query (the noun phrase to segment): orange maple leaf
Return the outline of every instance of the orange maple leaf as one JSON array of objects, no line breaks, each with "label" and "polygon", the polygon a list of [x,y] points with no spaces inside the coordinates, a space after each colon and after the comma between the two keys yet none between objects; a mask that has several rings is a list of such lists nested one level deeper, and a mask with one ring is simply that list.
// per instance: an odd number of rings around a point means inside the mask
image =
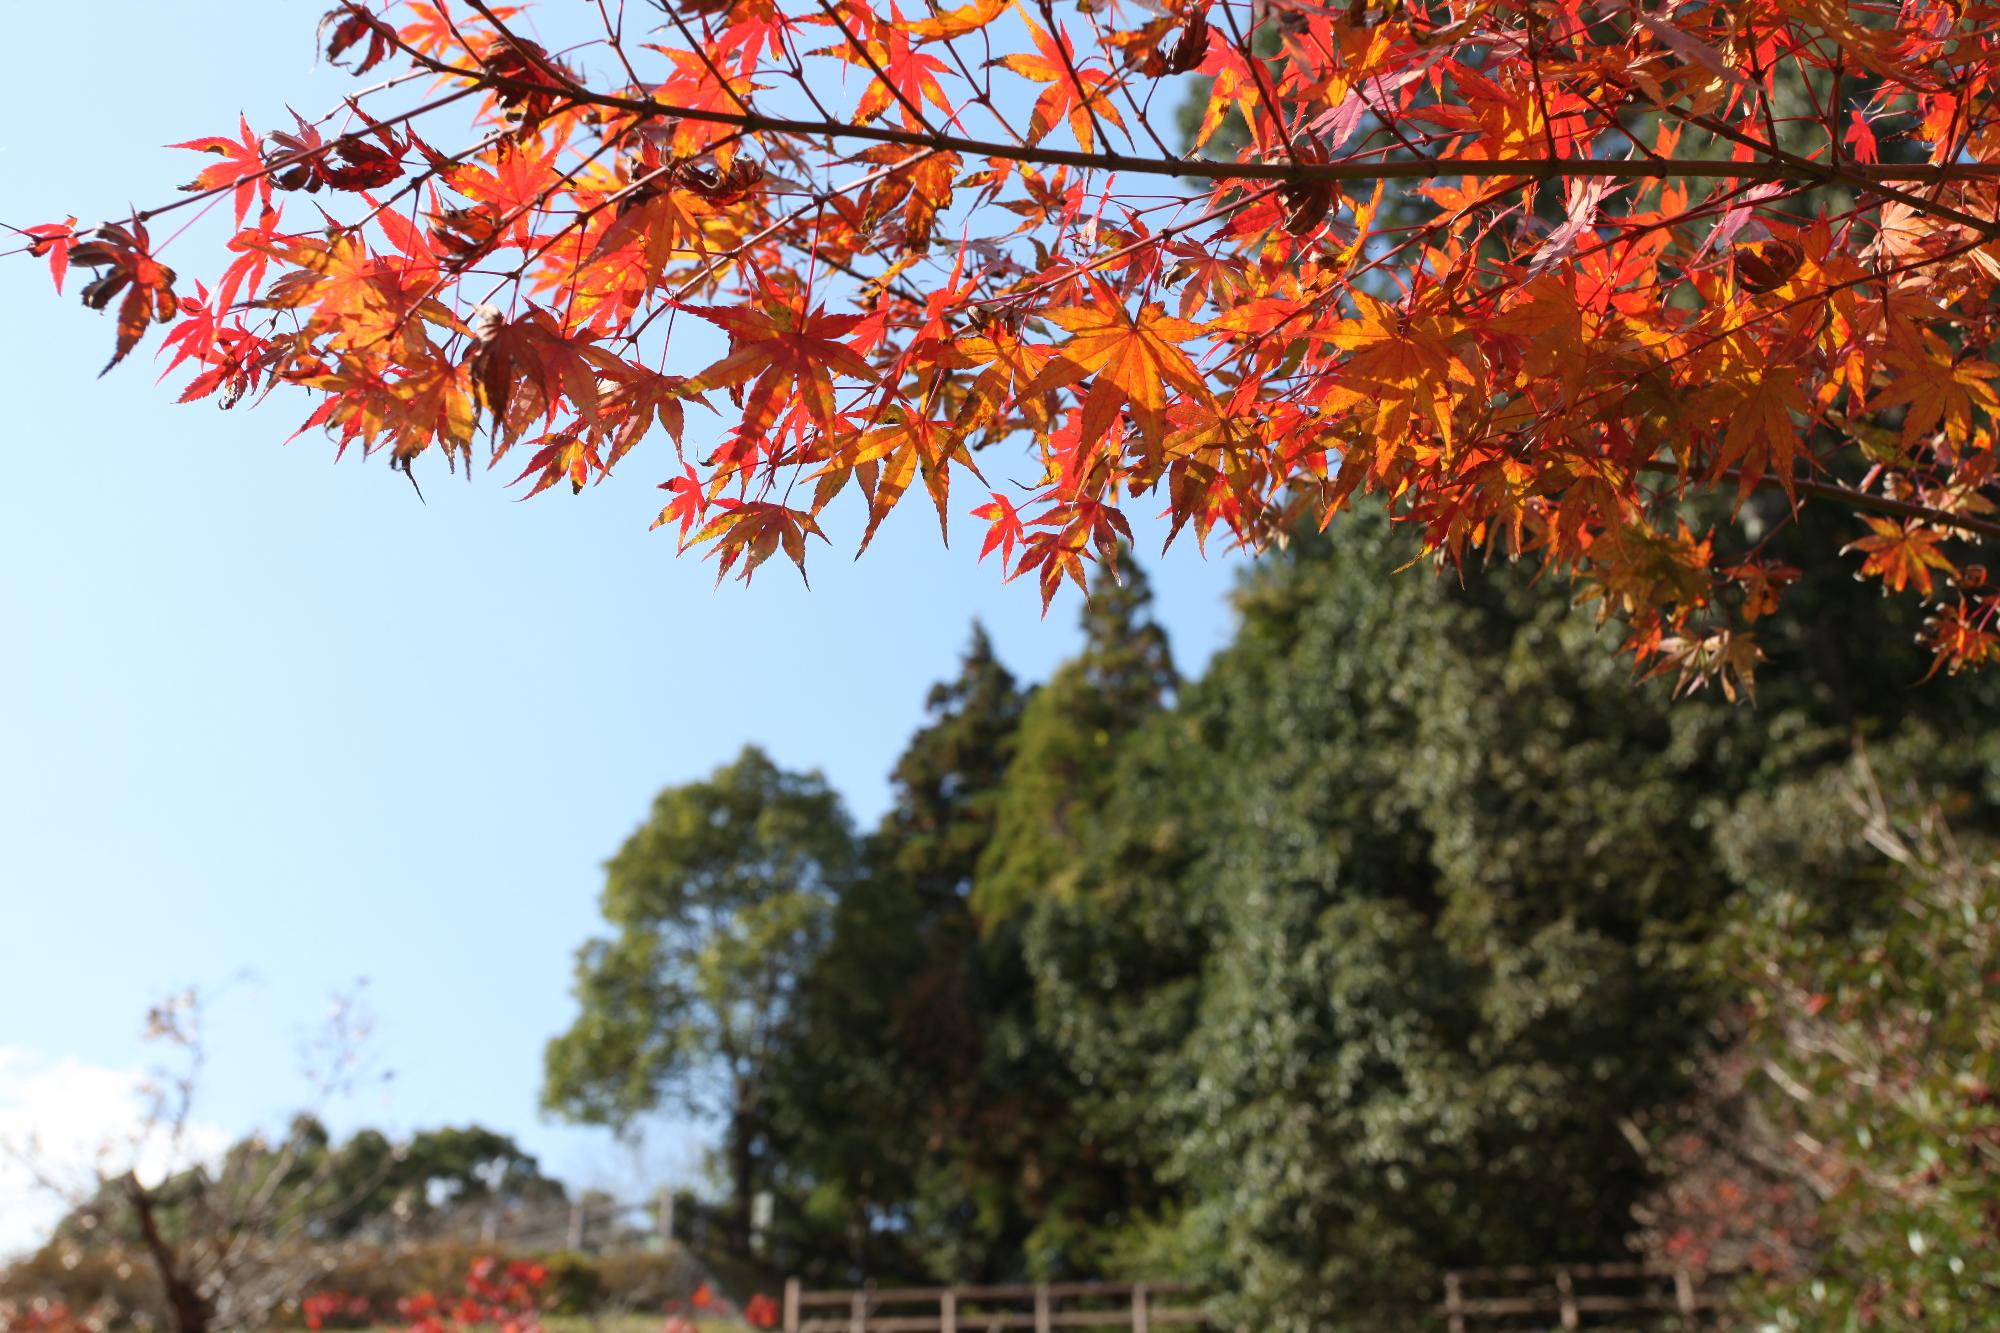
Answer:
[{"label": "orange maple leaf", "polygon": [[1872,530],[1873,535],[1849,543],[1842,551],[1862,551],[1866,556],[1860,574],[1878,576],[1889,591],[1901,592],[1912,582],[1926,597],[1933,592],[1933,569],[1955,574],[1957,567],[1937,548],[1945,533],[1916,519],[1900,521],[1864,514],[1863,520]]},{"label": "orange maple leaf", "polygon": [[1134,315],[1109,288],[1093,283],[1094,304],[1051,309],[1044,316],[1073,335],[1042,374],[1023,392],[1025,396],[1091,379],[1091,387],[1083,398],[1082,439],[1087,444],[1103,438],[1122,409],[1151,438],[1160,439],[1165,423],[1163,413],[1170,388],[1204,399],[1209,395],[1204,377],[1180,344],[1201,337],[1204,327],[1167,314],[1160,305],[1144,304]]},{"label": "orange maple leaf", "polygon": [[1010,560],[1015,546],[1026,538],[1024,525],[1017,509],[1006,497],[997,492],[991,492],[991,502],[971,510],[973,516],[987,520],[990,526],[979,556],[980,562],[997,549],[1001,555],[1001,566],[1005,566]]},{"label": "orange maple leaf", "polygon": [[1066,120],[1081,147],[1087,152],[1095,148],[1094,123],[1107,122],[1123,131],[1125,124],[1109,94],[1120,84],[1112,74],[1079,61],[1067,31],[1059,28],[1055,37],[1032,20],[1022,18],[1036,46],[1037,54],[1012,53],[993,62],[1027,79],[1048,85],[1032,107],[1027,137],[1030,144],[1039,143],[1058,124]]},{"label": "orange maple leaf", "polygon": [[714,541],[718,562],[717,583],[741,560],[740,578],[747,583],[756,569],[781,548],[805,579],[805,540],[808,535],[827,540],[812,515],[775,502],[738,500],[724,496],[712,502],[723,511],[707,523],[693,538],[694,542]]},{"label": "orange maple leaf", "polygon": [[1909,409],[1904,422],[1903,441],[1911,444],[1940,428],[1954,441],[1964,441],[1973,430],[1975,413],[1989,418],[2000,413],[2000,399],[1991,382],[2000,372],[2000,366],[1978,359],[1959,358],[1933,331],[1922,329],[1922,350],[1892,349],[1883,359],[1896,370],[1886,387],[1870,401],[1876,411],[1907,404]]},{"label": "orange maple leaf", "polygon": [[87,307],[101,311],[123,292],[118,310],[115,352],[99,376],[109,371],[135,347],[150,321],[169,322],[180,312],[179,302],[172,290],[176,274],[152,257],[150,239],[144,225],[136,220],[128,227],[109,223],[93,231],[93,240],[69,246],[66,257],[69,264],[106,270],[86,286],[81,297]]},{"label": "orange maple leaf", "polygon": [[745,401],[746,429],[752,422],[767,423],[788,400],[799,400],[822,427],[830,424],[835,413],[833,373],[870,381],[875,377],[867,362],[840,340],[863,322],[860,315],[827,315],[822,308],[806,313],[788,304],[774,304],[762,310],[746,305],[729,307],[687,306],[686,310],[730,332],[731,352],[688,381],[689,391],[699,393],[716,388],[750,385]]}]

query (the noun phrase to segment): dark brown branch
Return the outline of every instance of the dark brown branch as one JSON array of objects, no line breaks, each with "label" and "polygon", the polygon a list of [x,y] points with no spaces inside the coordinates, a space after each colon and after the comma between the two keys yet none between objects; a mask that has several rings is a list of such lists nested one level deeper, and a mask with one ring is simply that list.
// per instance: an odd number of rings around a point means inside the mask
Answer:
[{"label": "dark brown branch", "polygon": [[[1928,183],[2000,178],[2000,163],[1851,165],[1838,170],[1770,149],[1770,160],[1747,162],[1712,159],[1609,160],[1571,157],[1520,159],[1458,158],[1314,164],[1283,162],[1224,162],[1020,145],[838,121],[814,121],[677,106],[655,100],[589,92],[576,94],[579,101],[640,116],[672,118],[727,125],[758,132],[821,138],[865,140],[1052,166],[1206,179],[1298,182],[1435,178],[1442,177],[1547,179],[1599,177],[1613,179],[1699,178],[1846,184],[1883,193],[1999,236],[2000,222],[1979,219],[1883,187],[1890,182]],[[457,74],[500,88],[532,88],[536,85],[481,71],[455,70]]]},{"label": "dark brown branch", "polygon": [[[1831,484],[1795,479],[1791,487],[1797,493],[1858,509],[1906,519],[1915,519],[1987,538],[2000,540],[2000,523],[1957,514],[1931,507],[1871,494]],[[1759,483],[1782,488],[1783,480],[1766,475]]]},{"label": "dark brown branch", "polygon": [[1914,210],[1963,225],[1991,238],[2000,238],[2000,222],[1981,218],[1933,200],[1894,187],[1886,183],[1900,178],[1934,183],[1967,178],[1956,168],[1931,168],[1936,174],[1914,177],[1894,176],[1856,164],[1824,165],[1798,156],[1742,132],[1714,118],[1669,106],[1667,112],[1691,125],[1765,155],[1775,165],[1792,169],[1791,179],[1843,185],[1894,200]]},{"label": "dark brown branch", "polygon": [[123,1182],[128,1199],[134,1211],[143,1242],[165,1291],[175,1324],[175,1333],[205,1333],[209,1318],[207,1303],[182,1271],[178,1257],[161,1232],[156,1213],[156,1199],[138,1180],[135,1173],[127,1173]]},{"label": "dark brown branch", "polygon": [[[1912,519],[1990,539],[2000,540],[2000,523],[1857,490],[1844,486],[1793,477],[1788,488],[1793,493],[1859,510],[1905,519]],[[1675,463],[1660,461],[1640,465],[1642,471],[1679,474],[1680,469]],[[1754,484],[1786,490],[1786,480],[1771,474],[1763,474]],[[1721,480],[1740,480],[1741,474],[1734,471],[1722,474]]]}]

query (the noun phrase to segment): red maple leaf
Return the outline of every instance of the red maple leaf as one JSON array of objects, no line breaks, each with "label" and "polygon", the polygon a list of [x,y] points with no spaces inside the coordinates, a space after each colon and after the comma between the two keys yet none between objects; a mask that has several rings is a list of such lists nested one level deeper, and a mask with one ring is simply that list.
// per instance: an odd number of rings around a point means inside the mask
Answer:
[{"label": "red maple leaf", "polygon": [[233,188],[235,223],[240,228],[253,200],[260,198],[266,207],[270,205],[272,185],[259,138],[240,114],[240,139],[212,136],[169,145],[170,147],[221,155],[224,160],[205,168],[194,181],[181,188],[190,193],[217,192]]},{"label": "red maple leaf", "polygon": [[56,290],[60,295],[69,264],[71,251],[76,241],[75,216],[69,216],[62,224],[38,224],[21,229],[30,238],[29,253],[38,257],[46,255],[49,259],[51,273]]},{"label": "red maple leaf", "polygon": [[990,521],[989,530],[978,557],[982,561],[996,549],[1000,550],[1002,567],[1010,561],[1015,545],[1025,539],[1024,524],[1015,506],[1000,493],[992,492],[990,503],[973,509],[972,516]]}]

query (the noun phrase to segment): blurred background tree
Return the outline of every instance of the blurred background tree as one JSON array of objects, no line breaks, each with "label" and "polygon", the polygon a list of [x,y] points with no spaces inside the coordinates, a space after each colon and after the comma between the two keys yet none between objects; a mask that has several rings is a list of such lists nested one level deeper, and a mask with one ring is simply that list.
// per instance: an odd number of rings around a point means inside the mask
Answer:
[{"label": "blurred background tree", "polygon": [[818,773],[787,773],[754,746],[703,781],[667,789],[656,798],[650,817],[607,864],[602,904],[612,937],[588,942],[578,954],[575,989],[580,1014],[547,1048],[544,1099],[548,1109],[575,1121],[631,1130],[646,1113],[672,1103],[719,1118],[735,1243],[746,1253],[751,1245],[751,1200],[760,1186],[772,1074],[805,970],[821,950],[828,922],[857,870],[857,847],[842,803]]}]

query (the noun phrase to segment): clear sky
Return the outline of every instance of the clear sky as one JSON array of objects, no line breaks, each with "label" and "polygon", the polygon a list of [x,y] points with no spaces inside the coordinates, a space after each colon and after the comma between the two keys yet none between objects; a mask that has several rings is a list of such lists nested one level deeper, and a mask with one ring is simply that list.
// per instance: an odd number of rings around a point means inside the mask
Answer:
[{"label": "clear sky", "polygon": [[[622,1161],[604,1136],[547,1126],[535,1113],[542,1043],[568,1021],[570,956],[595,926],[600,863],[642,817],[657,788],[699,776],[753,740],[788,765],[823,769],[865,824],[883,808],[888,768],[919,716],[927,683],[949,673],[976,615],[1018,675],[1039,680],[1076,642],[1074,595],[1042,620],[1033,590],[976,564],[975,495],[959,495],[949,551],[920,496],[896,515],[857,565],[851,527],[815,553],[811,591],[776,561],[745,591],[648,529],[674,458],[666,440],[648,442],[604,486],[517,503],[498,472],[465,483],[419,466],[428,504],[379,462],[341,462],[317,435],[282,444],[311,406],[297,397],[232,412],[177,406],[149,367],[152,343],[100,381],[112,323],[51,292],[43,267],[17,256],[0,267],[0,908],[0,1136],[76,1137],[127,1117],[114,1077],[149,1058],[137,1039],[146,1006],[185,984],[219,990],[203,1121],[228,1135],[277,1120],[305,1096],[297,1052],[335,992],[367,977],[376,1057],[396,1078],[335,1118],[399,1128],[478,1121],[511,1133],[577,1183],[614,1180]],[[313,61],[318,5],[221,0],[198,7],[106,0],[88,5],[10,4],[0,59],[0,221],[90,221],[169,198],[204,159],[158,145],[233,129],[240,108],[260,130],[328,109],[353,85]],[[1190,544],[1149,563],[1182,665],[1199,665],[1228,632],[1229,562],[1200,559]],[[196,231],[165,255],[187,277],[218,271],[213,231]],[[684,1171],[694,1130],[664,1126],[656,1161]],[[19,1178],[0,1159],[0,1216],[18,1207]]]}]

